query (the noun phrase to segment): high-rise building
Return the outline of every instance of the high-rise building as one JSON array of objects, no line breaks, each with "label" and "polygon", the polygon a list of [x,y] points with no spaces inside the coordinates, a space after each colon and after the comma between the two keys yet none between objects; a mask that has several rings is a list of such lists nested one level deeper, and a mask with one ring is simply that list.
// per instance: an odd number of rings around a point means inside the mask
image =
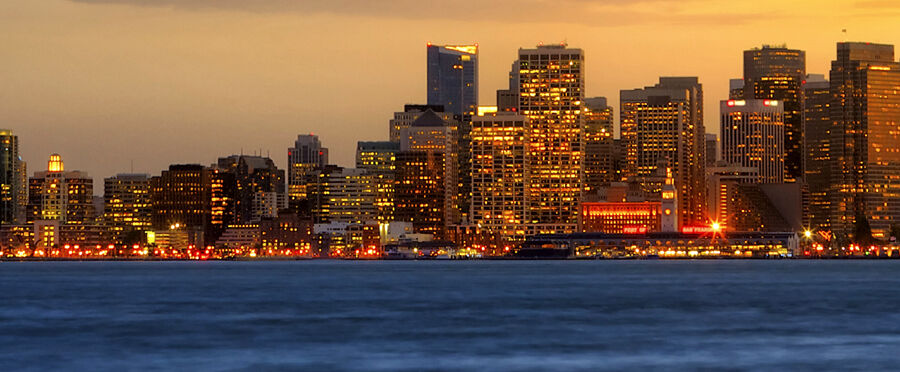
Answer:
[{"label": "high-rise building", "polygon": [[146,174],[118,174],[118,175],[104,179],[104,221],[116,243],[123,244],[133,244],[144,240],[144,232],[152,229],[152,210],[150,196],[150,176]]},{"label": "high-rise building", "polygon": [[93,180],[87,173],[79,171],[65,171],[63,160],[59,154],[52,154],[48,162],[48,167],[46,171],[35,172],[34,176],[29,179],[29,201],[27,209],[26,223],[31,224],[36,221],[45,220],[59,221],[60,224],[79,225],[88,225],[94,223],[93,198]]},{"label": "high-rise building", "polygon": [[430,110],[443,119],[449,121],[454,120],[455,115],[451,113],[445,112],[443,105],[428,105],[406,104],[403,112],[395,112],[389,123],[389,137],[391,142],[400,142],[401,132],[404,128],[409,128],[414,121],[425,112]]},{"label": "high-rise building", "polygon": [[445,112],[460,116],[470,117],[475,115],[478,102],[478,45],[433,45],[429,43],[427,47],[427,100],[429,105],[442,105]]},{"label": "high-rise building", "polygon": [[446,238],[447,226],[458,223],[460,218],[459,207],[457,145],[457,130],[456,123],[445,120],[429,109],[401,133],[400,150],[397,155],[396,164],[395,217],[396,221],[412,222],[416,232],[434,234],[436,238]]},{"label": "high-rise building", "polygon": [[389,222],[394,220],[396,158],[400,148],[399,142],[382,141],[380,142],[358,142],[356,157],[356,168],[364,170],[373,177],[373,185],[375,193],[376,220],[380,222]]},{"label": "high-rise building", "polygon": [[195,231],[201,233],[204,238],[191,243],[198,244],[213,244],[230,222],[230,214],[226,212],[231,206],[229,185],[234,181],[229,182],[229,173],[195,164],[184,164],[182,165],[172,165],[160,175],[151,178],[150,198],[152,206],[152,225],[155,230],[178,230]]},{"label": "high-rise building", "polygon": [[229,188],[233,193],[230,198],[233,202],[233,206],[229,212],[233,214],[232,223],[239,224],[256,223],[265,218],[274,218],[279,210],[287,207],[287,196],[285,190],[285,171],[277,168],[273,160],[267,157],[244,155],[233,155],[228,157],[219,158],[216,167],[220,170],[230,175],[234,183]]},{"label": "high-rise building", "polygon": [[641,89],[620,91],[621,135],[625,148],[625,175],[629,181],[639,183],[643,188],[643,192],[651,201],[653,196],[661,194],[666,177],[666,169],[672,170],[679,208],[678,223],[684,226],[704,226],[708,223],[705,195],[705,130],[703,122],[703,99],[702,86],[696,77],[661,77],[659,84]]},{"label": "high-rise building", "polygon": [[585,98],[583,106],[585,152],[584,157],[584,184],[586,191],[591,192],[600,188],[609,186],[611,182],[615,181],[613,165],[613,130],[613,124],[614,116],[612,107],[608,105],[605,97]]},{"label": "high-rise building", "polygon": [[529,118],[526,136],[528,144],[526,148],[526,223],[529,235],[537,233],[570,233],[577,230],[583,189],[584,169],[584,120],[582,110],[584,95],[584,54],[581,49],[569,48],[565,45],[541,45],[534,49],[519,49],[518,57],[519,65],[518,85],[519,89],[519,112]]},{"label": "high-rise building", "polygon": [[778,100],[782,102],[784,112],[785,174],[785,181],[798,181],[802,176],[802,137],[802,84],[806,76],[806,67],[805,52],[801,50],[789,49],[785,46],[765,46],[744,51],[744,99]]},{"label": "high-rise building", "polygon": [[729,164],[735,164],[745,167],[758,168],[759,183],[783,183],[785,178],[784,152],[784,113],[781,101],[773,100],[751,100],[728,100],[720,102],[721,122],[720,132],[722,136],[722,161]]},{"label": "high-rise building", "polygon": [[323,147],[317,135],[308,134],[310,135],[299,135],[293,147],[288,149],[288,189],[289,201],[293,203],[306,199],[306,186],[309,181],[309,174],[314,171],[322,168],[328,164],[328,149]]},{"label": "high-rise building", "polygon": [[310,185],[309,196],[312,206],[313,217],[316,223],[350,223],[361,224],[377,220],[377,210],[375,204],[376,193],[373,174],[363,169],[330,166],[325,169],[314,172],[315,181]]},{"label": "high-rise building", "polygon": [[25,165],[20,156],[18,138],[11,130],[0,129],[0,149],[2,153],[0,157],[0,224],[15,224],[24,223],[25,209],[27,202],[27,180],[23,181],[23,175],[26,174]]},{"label": "high-rise building", "polygon": [[830,120],[830,107],[832,99],[829,82],[821,75],[808,75],[804,88],[804,112],[803,116],[804,150],[804,178],[809,188],[810,197],[809,208],[809,217],[812,229],[830,231],[830,202],[828,198],[828,190],[831,179],[830,137],[832,124]]},{"label": "high-rise building", "polygon": [[832,62],[830,74],[830,86],[832,101],[829,110],[832,127],[829,146],[832,164],[831,173],[831,222],[833,230],[850,234],[862,223],[859,219],[866,218],[875,237],[885,237],[900,218],[900,152],[897,148],[900,141],[900,131],[896,130],[900,122],[900,64],[894,58],[894,46],[890,45],[854,42],[842,42],[837,44],[837,58]]},{"label": "high-rise building", "polygon": [[526,166],[525,162],[527,117],[509,112],[474,117],[472,123],[472,198],[471,203],[472,223],[509,241],[523,240],[526,232],[524,224],[526,216],[525,195],[525,182]]}]

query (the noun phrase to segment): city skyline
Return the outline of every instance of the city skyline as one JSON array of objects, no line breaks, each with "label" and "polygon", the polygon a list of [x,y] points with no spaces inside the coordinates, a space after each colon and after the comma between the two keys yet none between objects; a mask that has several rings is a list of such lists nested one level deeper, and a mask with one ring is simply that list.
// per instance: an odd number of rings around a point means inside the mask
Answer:
[{"label": "city skyline", "polygon": [[[479,43],[481,104],[492,104],[495,90],[506,86],[508,69],[519,49],[564,41],[586,52],[586,97],[606,96],[618,112],[617,91],[644,85],[660,76],[698,76],[704,86],[707,132],[717,133],[717,101],[727,98],[728,79],[741,76],[742,51],[765,44],[780,44],[806,51],[808,73],[827,74],[837,40],[862,40],[892,44],[900,41],[900,32],[892,30],[886,13],[900,11],[897,6],[883,2],[855,2],[847,4],[794,3],[774,14],[766,6],[730,4],[725,12],[722,5],[704,3],[706,10],[696,10],[695,3],[666,4],[653,11],[653,2],[623,2],[615,4],[569,3],[584,13],[571,16],[571,23],[542,22],[539,16],[562,17],[559,11],[536,12],[541,5],[533,2],[524,19],[498,13],[504,2],[486,4],[470,19],[459,19],[473,4],[459,3],[460,9],[437,15],[413,7],[403,16],[403,3],[394,3],[380,10],[364,4],[351,13],[336,12],[320,2],[256,2],[251,6],[236,2],[164,2],[162,7],[125,5],[126,1],[44,1],[0,5],[3,21],[0,30],[10,46],[0,53],[9,66],[0,75],[8,90],[0,105],[0,119],[19,136],[24,161],[38,165],[51,153],[61,153],[73,168],[87,171],[99,186],[102,178],[130,171],[157,174],[170,164],[187,163],[212,164],[219,155],[269,153],[280,169],[288,168],[282,150],[299,133],[316,133],[333,152],[334,164],[352,166],[356,141],[384,140],[386,123],[405,103],[425,104],[425,44]],[[686,39],[692,53],[683,53],[670,41]],[[790,25],[776,25],[788,15],[805,14]],[[461,21],[473,26],[446,31],[446,24]],[[676,64],[664,56],[678,52],[682,59]],[[319,51],[335,56],[325,63]],[[414,24],[420,32],[400,30]]]}]

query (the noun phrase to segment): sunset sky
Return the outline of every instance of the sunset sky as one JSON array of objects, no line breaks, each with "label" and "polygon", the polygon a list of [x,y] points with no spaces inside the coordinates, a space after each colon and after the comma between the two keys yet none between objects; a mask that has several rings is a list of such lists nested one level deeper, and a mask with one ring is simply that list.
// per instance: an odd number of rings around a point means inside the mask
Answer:
[{"label": "sunset sky", "polygon": [[0,126],[18,133],[29,173],[45,169],[49,153],[61,153],[68,169],[88,171],[96,179],[131,170],[157,174],[171,163],[214,163],[217,157],[240,153],[268,152],[280,167],[286,166],[286,151],[298,133],[317,133],[330,151],[332,163],[352,167],[356,140],[387,140],[389,117],[406,103],[425,103],[425,43],[480,43],[480,103],[493,105],[495,90],[507,86],[507,72],[519,48],[564,41],[585,51],[587,96],[605,96],[618,108],[618,91],[654,84],[658,76],[699,76],[704,88],[707,132],[718,132],[718,101],[727,97],[728,79],[742,76],[742,50],[765,44],[784,44],[807,51],[807,71],[827,74],[837,41],[848,40],[900,44],[900,1],[808,0],[715,1],[711,0],[499,0],[495,1],[359,0],[17,0],[0,2]]}]

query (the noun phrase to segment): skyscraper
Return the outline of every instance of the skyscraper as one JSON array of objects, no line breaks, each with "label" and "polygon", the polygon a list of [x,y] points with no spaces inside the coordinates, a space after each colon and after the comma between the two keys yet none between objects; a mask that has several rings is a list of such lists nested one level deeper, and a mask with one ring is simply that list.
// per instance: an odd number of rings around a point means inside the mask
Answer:
[{"label": "skyscraper", "polygon": [[25,204],[23,202],[27,200],[27,184],[22,181],[22,174],[25,173],[24,167],[24,163],[19,155],[19,148],[18,137],[13,134],[11,130],[4,129],[0,129],[0,174],[0,223],[7,224],[24,223]]},{"label": "skyscraper", "polygon": [[861,224],[860,218],[867,218],[874,236],[883,238],[900,218],[900,152],[898,148],[900,133],[897,129],[900,124],[900,63],[895,62],[893,45],[852,42],[837,43],[837,58],[832,62],[830,74],[831,105],[829,110],[832,127],[829,146],[832,164],[830,193],[832,216],[831,221],[833,229],[840,232],[851,233]]},{"label": "skyscraper", "polygon": [[225,172],[195,164],[172,165],[160,175],[151,178],[150,197],[152,208],[151,221],[154,229],[159,230],[180,229],[201,232],[204,239],[198,239],[194,244],[212,244],[230,222],[230,215],[225,212],[230,206],[228,184]]},{"label": "skyscraper", "polygon": [[785,153],[784,148],[784,112],[780,100],[728,100],[720,102],[721,122],[720,132],[722,136],[722,161],[729,165],[733,164],[758,169],[759,183],[783,183],[785,171],[784,162]]},{"label": "skyscraper", "polygon": [[765,46],[744,51],[744,84],[743,89],[744,99],[778,100],[782,102],[784,111],[785,133],[785,181],[796,181],[802,177],[802,137],[802,84],[806,76],[806,68],[805,51],[789,49],[785,46]]},{"label": "skyscraper", "polygon": [[472,123],[472,198],[471,203],[472,223],[492,233],[498,234],[508,241],[522,240],[525,236],[525,182],[526,166],[525,162],[527,117],[507,112],[474,117]]},{"label": "skyscraper", "polygon": [[809,75],[804,86],[804,112],[803,116],[804,150],[804,178],[809,188],[810,197],[809,208],[809,216],[811,227],[817,230],[831,230],[830,219],[830,202],[827,195],[831,179],[830,139],[832,126],[830,118],[830,107],[832,100],[829,82],[821,75]]},{"label": "skyscraper", "polygon": [[427,100],[429,105],[442,105],[446,113],[470,117],[475,114],[478,103],[478,45],[433,45],[429,43],[427,47]]},{"label": "skyscraper", "polygon": [[396,158],[400,148],[399,142],[384,141],[378,142],[361,142],[357,144],[356,161],[356,168],[363,169],[373,177],[373,186],[375,190],[375,197],[376,219],[380,222],[389,222],[394,220]]},{"label": "skyscraper", "polygon": [[287,208],[287,196],[285,190],[285,171],[277,168],[273,160],[267,157],[244,155],[234,155],[226,157],[219,158],[216,167],[222,171],[231,175],[230,179],[235,183],[228,188],[232,191],[233,209],[229,212],[233,213],[233,223],[242,224],[259,222],[263,218],[275,218],[279,209]]},{"label": "skyscraper", "polygon": [[400,150],[396,158],[395,220],[399,221],[412,222],[417,232],[434,234],[436,238],[445,238],[448,225],[460,223],[457,157],[458,153],[457,130],[456,123],[445,121],[430,109],[420,116],[412,125],[401,132]]},{"label": "skyscraper", "polygon": [[584,122],[582,110],[584,95],[584,55],[581,49],[569,48],[565,45],[541,45],[534,49],[519,49],[519,106],[519,112],[529,118],[526,134],[527,143],[526,152],[526,223],[529,235],[536,233],[570,233],[576,231],[583,188],[584,170]]},{"label": "skyscraper", "polygon": [[29,179],[29,198],[27,218],[26,223],[32,224],[36,221],[45,220],[59,221],[60,224],[88,225],[94,223],[93,190],[93,180],[87,173],[79,171],[65,171],[63,160],[59,154],[52,154],[48,162],[48,167],[46,171],[35,172],[34,176]]},{"label": "skyscraper", "polygon": [[296,202],[306,199],[306,186],[309,181],[308,175],[313,171],[322,168],[328,164],[328,149],[322,146],[318,136],[310,134],[308,135],[299,135],[293,147],[288,149],[288,193],[290,202]]},{"label": "skyscraper", "polygon": [[143,232],[152,229],[152,212],[150,196],[150,176],[146,174],[118,174],[118,175],[104,179],[104,222],[109,229],[115,242],[121,244],[132,244],[143,240]]},{"label": "skyscraper", "polygon": [[313,206],[312,210],[315,223],[331,223],[336,222],[362,224],[377,220],[377,210],[375,204],[376,192],[374,182],[375,176],[363,169],[331,166],[313,173],[315,179],[309,190],[309,195]]},{"label": "skyscraper", "polygon": [[606,97],[585,98],[583,111],[585,127],[584,183],[586,190],[593,191],[607,186],[614,181],[613,158],[613,124],[614,116],[612,107],[608,106]]},{"label": "skyscraper", "polygon": [[621,109],[621,136],[625,146],[625,175],[629,181],[642,185],[644,195],[650,198],[661,194],[666,178],[666,169],[671,169],[678,194],[678,222],[684,226],[704,225],[708,222],[705,195],[705,130],[703,122],[703,99],[702,86],[696,77],[661,77],[659,83],[642,89],[620,91]]}]

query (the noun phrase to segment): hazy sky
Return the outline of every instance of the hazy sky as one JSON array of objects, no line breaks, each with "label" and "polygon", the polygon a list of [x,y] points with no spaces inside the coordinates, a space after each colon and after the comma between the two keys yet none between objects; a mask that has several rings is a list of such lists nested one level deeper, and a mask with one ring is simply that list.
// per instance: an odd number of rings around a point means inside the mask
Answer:
[{"label": "hazy sky", "polygon": [[763,44],[782,44],[806,50],[809,73],[826,73],[838,40],[900,43],[900,0],[766,0],[744,1],[694,0],[457,0],[453,1],[397,0],[0,0],[0,126],[17,132],[30,173],[45,169],[49,153],[62,153],[67,168],[88,171],[97,179],[129,170],[157,174],[171,163],[213,163],[217,157],[243,152],[268,152],[281,168],[286,164],[286,151],[298,133],[316,133],[329,148],[333,163],[352,166],[356,140],[387,140],[389,117],[406,103],[425,103],[425,43],[480,43],[480,103],[494,105],[494,90],[507,86],[507,72],[519,48],[563,41],[586,51],[587,96],[606,96],[618,108],[618,91],[653,84],[659,75],[698,75],[704,86],[707,132],[718,132],[718,100],[727,97],[728,78],[741,77],[742,50]]}]

